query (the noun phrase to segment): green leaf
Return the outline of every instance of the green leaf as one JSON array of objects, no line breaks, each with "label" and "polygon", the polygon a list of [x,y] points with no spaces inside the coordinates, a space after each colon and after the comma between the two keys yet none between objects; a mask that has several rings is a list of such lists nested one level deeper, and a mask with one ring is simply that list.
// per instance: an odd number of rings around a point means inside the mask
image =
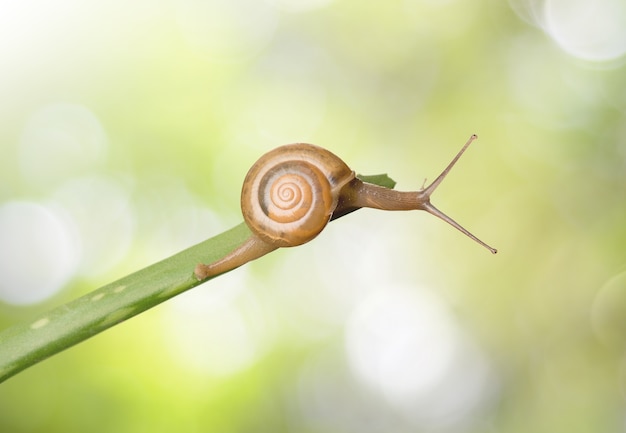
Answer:
[{"label": "green leaf", "polygon": [[252,234],[244,223],[166,259],[102,287],[79,298],[26,322],[5,329],[0,335],[0,382],[28,367],[48,357],[103,331],[201,283],[195,277],[193,272],[196,264],[211,262],[227,254]]},{"label": "green leaf", "polygon": [[[199,263],[211,263],[225,256],[246,240],[251,234],[250,229],[242,222],[236,227],[150,266],[102,287],[79,298],[24,323],[14,325],[0,332],[0,383],[30,366],[70,347],[181,293],[209,280],[198,281],[194,274],[194,268]],[[361,176],[361,179],[384,186],[396,185],[386,174],[377,176]]]},{"label": "green leaf", "polygon": [[384,187],[392,189],[396,186],[396,182],[392,179],[386,174],[372,175],[365,175],[357,174],[357,177],[364,182],[375,184]]}]

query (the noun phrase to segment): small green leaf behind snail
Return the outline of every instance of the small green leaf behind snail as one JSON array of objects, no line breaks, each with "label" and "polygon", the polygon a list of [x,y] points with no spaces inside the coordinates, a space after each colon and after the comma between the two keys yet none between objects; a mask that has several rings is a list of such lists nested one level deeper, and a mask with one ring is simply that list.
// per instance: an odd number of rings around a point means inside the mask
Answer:
[{"label": "small green leaf behind snail", "polygon": [[363,207],[387,210],[423,210],[445,221],[495,254],[497,250],[489,246],[431,204],[430,197],[477,135],[472,135],[462,148],[440,175],[428,186],[416,191],[398,191],[365,182],[356,177],[355,173],[338,157],[329,151],[316,145],[301,143],[285,145],[274,149],[262,156],[250,169],[243,183],[241,198],[241,206],[244,220],[253,233],[245,242],[225,257],[210,264],[198,264],[195,269],[195,275],[198,280],[203,280],[233,269],[281,247],[299,246],[315,238],[331,220]]}]

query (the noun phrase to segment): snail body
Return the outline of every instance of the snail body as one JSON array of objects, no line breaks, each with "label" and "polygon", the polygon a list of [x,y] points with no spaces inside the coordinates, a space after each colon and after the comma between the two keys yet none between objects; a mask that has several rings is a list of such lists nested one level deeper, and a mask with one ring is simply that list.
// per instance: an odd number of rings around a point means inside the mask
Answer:
[{"label": "snail body", "polygon": [[362,207],[367,207],[386,210],[425,210],[450,224],[494,253],[497,251],[484,243],[430,203],[430,197],[472,141],[478,137],[473,135],[441,174],[427,187],[416,191],[402,192],[361,181],[349,167],[340,158],[329,151],[316,145],[300,143],[281,146],[265,154],[251,167],[243,183],[241,198],[241,206],[244,219],[252,233],[246,241],[225,257],[210,264],[198,264],[194,272],[197,279],[202,280],[230,270],[279,248],[301,245],[315,238],[330,220]]}]

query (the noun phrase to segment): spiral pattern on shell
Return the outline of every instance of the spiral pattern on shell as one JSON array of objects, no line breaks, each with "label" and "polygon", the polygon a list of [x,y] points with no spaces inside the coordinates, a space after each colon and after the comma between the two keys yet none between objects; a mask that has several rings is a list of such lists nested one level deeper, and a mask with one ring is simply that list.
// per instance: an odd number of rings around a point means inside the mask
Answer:
[{"label": "spiral pattern on shell", "polygon": [[319,234],[328,222],[337,204],[339,190],[348,182],[354,178],[354,174],[343,161],[330,152],[320,147],[307,144],[293,144],[279,147],[261,157],[248,172],[242,190],[241,202],[244,219],[251,230],[260,238],[279,247],[296,246],[308,242]]}]

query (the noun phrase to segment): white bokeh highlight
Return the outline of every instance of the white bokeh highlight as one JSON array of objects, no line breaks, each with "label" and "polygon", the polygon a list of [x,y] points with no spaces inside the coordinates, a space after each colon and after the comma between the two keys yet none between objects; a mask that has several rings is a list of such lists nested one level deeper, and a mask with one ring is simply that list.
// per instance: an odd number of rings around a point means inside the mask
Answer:
[{"label": "white bokeh highlight", "polygon": [[0,207],[0,275],[0,302],[17,305],[26,305],[41,302],[59,292],[74,274],[78,261],[80,251],[74,234],[75,230],[71,223],[52,208],[35,202],[16,201],[6,203]]},{"label": "white bokeh highlight", "polygon": [[42,107],[32,114],[23,131],[19,146],[19,166],[23,179],[29,184],[46,190],[50,187],[65,180],[84,174],[90,173],[102,166],[106,159],[108,148],[108,141],[104,130],[97,117],[85,107],[80,105],[60,102],[47,105]]},{"label": "white bokeh highlight", "polygon": [[81,256],[77,272],[82,276],[90,278],[101,276],[115,266],[126,256],[131,244],[135,227],[135,212],[131,205],[130,188],[127,184],[110,176],[102,175],[92,175],[75,178],[64,183],[52,194],[52,202],[66,213],[74,222],[81,245]]},{"label": "white bokeh highlight", "polygon": [[372,292],[355,310],[349,322],[346,333],[346,347],[349,363],[356,375],[368,386],[383,393],[389,404],[401,412],[414,424],[443,426],[467,421],[489,398],[492,381],[487,360],[461,331],[442,300],[428,290],[397,286],[388,286],[383,290]]},{"label": "white bokeh highlight", "polygon": [[564,52],[583,61],[621,64],[626,51],[626,3],[622,0],[508,0],[510,7],[521,19],[544,30]]},{"label": "white bokeh highlight", "polygon": [[623,56],[626,52],[626,3],[622,0],[545,0],[545,29],[560,47],[569,54],[581,59],[591,61],[610,61]]}]

